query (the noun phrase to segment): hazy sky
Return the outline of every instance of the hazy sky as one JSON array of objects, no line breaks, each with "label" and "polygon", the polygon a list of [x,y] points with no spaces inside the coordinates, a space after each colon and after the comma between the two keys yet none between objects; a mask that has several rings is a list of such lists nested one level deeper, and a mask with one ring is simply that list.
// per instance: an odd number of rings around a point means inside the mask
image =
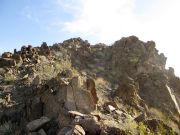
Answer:
[{"label": "hazy sky", "polygon": [[49,44],[60,42],[66,39],[74,37],[81,37],[88,40],[92,44],[100,42],[111,44],[122,37],[133,35],[137,36],[141,40],[145,41],[152,40],[156,42],[157,49],[168,57],[167,66],[171,66],[175,68],[176,74],[180,77],[180,63],[178,59],[180,59],[180,18],[180,0],[0,0],[0,52],[7,51],[11,51],[15,48],[20,48],[20,46],[30,44],[34,46],[40,45],[44,40]]}]

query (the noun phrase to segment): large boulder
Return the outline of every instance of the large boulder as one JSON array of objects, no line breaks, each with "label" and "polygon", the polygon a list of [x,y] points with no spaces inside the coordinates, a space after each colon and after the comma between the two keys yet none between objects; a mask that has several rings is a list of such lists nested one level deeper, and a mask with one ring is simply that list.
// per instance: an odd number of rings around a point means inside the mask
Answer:
[{"label": "large boulder", "polygon": [[67,98],[65,104],[66,108],[69,110],[76,110],[78,111],[87,113],[92,111],[95,110],[96,106],[98,100],[95,87],[95,84],[93,80],[87,79],[80,76],[78,76],[71,79],[70,85],[67,86]]}]

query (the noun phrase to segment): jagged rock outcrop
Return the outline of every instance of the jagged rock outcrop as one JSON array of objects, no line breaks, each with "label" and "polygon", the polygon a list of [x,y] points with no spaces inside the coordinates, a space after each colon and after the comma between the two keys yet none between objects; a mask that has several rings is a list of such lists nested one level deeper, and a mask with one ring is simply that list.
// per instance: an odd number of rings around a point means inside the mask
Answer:
[{"label": "jagged rock outcrop", "polygon": [[[44,41],[40,47],[22,46],[21,51],[14,50],[15,53],[5,52],[0,59],[0,121],[1,123],[0,130],[7,125],[13,129],[15,135],[24,134],[46,134],[48,135],[63,134],[69,135],[74,134],[91,135],[95,134],[99,135],[120,134],[124,135],[129,134],[139,134],[142,127],[139,127],[139,123],[144,123],[143,127],[149,132],[155,133],[159,125],[169,133],[179,133],[178,125],[179,121],[180,92],[180,79],[175,76],[173,68],[165,69],[166,59],[163,53],[159,54],[154,41],[142,42],[136,36],[131,36],[120,39],[110,46],[100,43],[95,45],[91,45],[87,41],[80,38],[72,38],[61,43],[57,43],[52,46],[48,46]],[[156,110],[156,115],[153,121],[151,118],[151,109]],[[168,121],[162,120],[168,115]],[[156,127],[151,128],[155,123]],[[167,123],[174,123],[168,125]],[[170,128],[173,124],[175,126]]]},{"label": "jagged rock outcrop", "polygon": [[[41,99],[44,105],[44,113],[47,114],[59,113],[59,110],[63,107],[70,111],[79,111],[83,113],[85,113],[83,112],[89,113],[94,110],[95,110],[96,106],[98,100],[96,92],[95,85],[94,81],[91,79],[87,79],[80,76],[76,76],[78,77],[66,78],[61,78],[64,80],[58,80],[58,78],[60,77],[51,79],[44,87],[46,91],[42,94]],[[50,94],[51,92],[51,96]]]},{"label": "jagged rock outcrop", "polygon": [[133,106],[133,105],[136,106],[140,104],[141,101],[142,103],[142,99],[141,99],[138,94],[139,90],[138,86],[135,83],[133,79],[127,76],[122,78],[124,79],[121,81],[120,82],[120,83],[117,90],[116,89],[115,96],[116,96],[120,97],[124,102]]}]

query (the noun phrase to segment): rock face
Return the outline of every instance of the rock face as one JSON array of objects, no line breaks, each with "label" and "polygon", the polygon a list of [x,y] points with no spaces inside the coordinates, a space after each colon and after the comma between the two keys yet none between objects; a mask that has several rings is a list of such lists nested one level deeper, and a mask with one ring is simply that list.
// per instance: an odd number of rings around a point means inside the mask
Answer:
[{"label": "rock face", "polygon": [[95,85],[94,81],[90,79],[86,79],[86,80],[80,77],[73,77],[71,81],[67,88],[67,98],[65,102],[65,106],[66,106],[68,110],[77,110],[81,112],[90,112],[94,110],[98,100],[96,92]]},{"label": "rock face", "polygon": [[154,131],[158,131],[158,128],[160,128],[164,127],[163,135],[164,133],[166,135],[173,134],[171,133],[172,129],[162,122],[162,121],[154,119],[149,119],[151,120],[146,120],[145,123],[145,125],[146,123],[149,129]]},{"label": "rock face", "polygon": [[139,90],[138,86],[137,85],[132,78],[128,77],[123,77],[123,80],[121,81],[119,86],[115,93],[115,95],[121,98],[125,103],[130,104],[135,106],[139,104],[140,101],[141,103],[141,99],[138,94]]},{"label": "rock face", "polygon": [[[168,83],[168,79],[166,75],[161,72],[160,73],[156,72],[155,73],[140,75],[139,79],[140,89],[139,93],[140,95],[145,101],[147,103],[151,106],[155,107],[162,108],[166,111],[170,110],[169,109],[173,112],[177,112],[178,108],[175,105],[173,100],[172,99],[167,87],[166,86]],[[150,96],[153,95],[155,96]]]},{"label": "rock face", "polygon": [[[43,94],[41,98],[42,104],[44,104],[44,113],[50,115],[50,116],[54,115],[58,115],[59,111],[59,109],[60,111],[63,105],[67,110],[72,111],[78,111],[84,113],[89,113],[95,110],[96,106],[98,100],[96,92],[95,85],[94,81],[92,79],[88,79],[81,76],[77,76],[68,79],[67,82],[62,82],[63,80],[60,80],[58,79],[59,77],[51,79],[44,87],[44,90],[46,90]],[[64,81],[68,78],[64,78]]]},{"label": "rock face", "polygon": [[[15,49],[13,53],[5,52],[0,59],[0,133],[7,134],[5,130],[9,126],[8,132],[12,131],[16,135],[32,134],[51,135],[71,135],[75,134],[80,135],[118,135],[120,134],[125,135],[130,134],[137,135],[142,133],[145,134],[155,133],[164,134],[165,130],[169,134],[179,134],[179,130],[180,82],[180,78],[175,76],[173,68],[165,69],[166,59],[163,53],[158,53],[155,42],[151,41],[144,42],[133,36],[128,37],[124,37],[110,46],[101,43],[93,45],[79,38],[72,38],[61,43],[57,43],[52,46],[48,46],[47,42],[43,42],[40,47],[32,47],[31,45],[23,46],[19,51]],[[163,132],[159,133],[162,128]]]}]

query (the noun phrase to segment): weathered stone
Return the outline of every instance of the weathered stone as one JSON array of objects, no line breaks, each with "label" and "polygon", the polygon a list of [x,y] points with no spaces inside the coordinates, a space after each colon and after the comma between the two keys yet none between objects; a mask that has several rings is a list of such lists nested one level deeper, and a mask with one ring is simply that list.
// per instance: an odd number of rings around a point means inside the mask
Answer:
[{"label": "weathered stone", "polygon": [[46,56],[49,56],[51,54],[50,49],[47,44],[46,42],[43,42],[40,48],[42,53]]},{"label": "weathered stone", "polygon": [[41,117],[43,114],[43,104],[40,98],[41,97],[35,97],[31,100],[31,104],[29,110],[30,108],[30,119],[33,119],[31,120],[36,119],[37,119]]},{"label": "weathered stone", "polygon": [[6,71],[4,68],[0,68],[0,75],[4,75]]},{"label": "weathered stone", "polygon": [[115,95],[120,97],[124,102],[125,103],[135,106],[137,106],[140,102],[141,100],[138,94],[139,89],[137,85],[135,83],[133,79],[127,76],[126,76],[122,78],[122,81],[121,81],[119,86],[115,93]]},{"label": "weathered stone", "polygon": [[94,110],[95,110],[95,106],[97,102],[97,97],[96,93],[95,84],[92,80],[88,80],[88,81],[79,76],[80,77],[74,77],[71,82],[70,85],[67,86],[67,99],[65,103],[65,107],[66,106],[68,110],[77,110],[81,112],[90,112]]},{"label": "weathered stone", "polygon": [[58,117],[58,123],[60,128],[62,128],[66,126],[70,125],[73,119],[69,116],[70,115],[65,112],[61,112]]},{"label": "weathered stone", "polygon": [[16,61],[14,59],[8,58],[0,58],[0,65],[1,69],[3,67],[12,67],[16,65]]},{"label": "weathered stone", "polygon": [[106,126],[108,127],[104,127],[106,128],[102,130],[101,131],[100,135],[127,135],[125,131],[115,127]]},{"label": "weathered stone", "polygon": [[8,52],[6,52],[2,54],[2,58],[11,58],[12,57],[12,53]]},{"label": "weathered stone", "polygon": [[56,75],[64,78],[72,78],[73,75],[72,70],[68,69],[67,70],[63,70],[60,74]]},{"label": "weathered stone", "polygon": [[88,79],[86,80],[87,84],[87,88],[90,92],[94,102],[94,104],[97,104],[98,100],[98,99],[95,87],[95,83],[93,79]]},{"label": "weathered stone", "polygon": [[39,75],[38,75],[34,78],[33,83],[35,85],[40,85],[41,83],[41,79]]},{"label": "weathered stone", "polygon": [[108,112],[112,112],[113,111],[117,109],[111,105],[108,105],[106,108]]},{"label": "weathered stone", "polygon": [[[2,116],[2,123],[7,122],[12,122],[9,124],[16,124],[21,129],[18,125],[22,126],[23,122],[30,121],[41,117],[43,115],[57,119],[58,124],[51,124],[51,121],[38,127],[35,131],[42,129],[48,134],[57,134],[57,130],[66,127],[66,132],[64,134],[91,134],[103,134],[125,134],[123,128],[135,128],[134,125],[125,125],[130,121],[134,122],[146,121],[144,114],[136,115],[143,112],[148,112],[145,106],[156,108],[160,111],[166,111],[169,117],[174,123],[176,128],[179,123],[177,115],[175,111],[176,107],[180,102],[180,79],[174,75],[174,70],[170,68],[169,71],[165,69],[166,58],[163,54],[159,54],[155,46],[155,42],[151,41],[145,42],[141,41],[135,36],[120,39],[111,46],[107,46],[103,44],[99,44],[92,46],[87,42],[79,38],[75,38],[53,45],[53,47],[49,46],[44,42],[41,47],[34,48],[30,45],[22,47],[21,51],[14,51],[14,55],[6,53],[0,60],[0,66],[7,71],[0,73],[2,77],[0,94],[0,110],[3,111],[9,109],[17,109],[22,108],[22,112],[17,115],[19,113],[13,113],[10,115]],[[9,89],[4,80],[8,75],[12,75],[17,78],[13,85],[14,89]],[[13,61],[17,64],[15,68],[9,68],[13,65],[7,61]],[[29,75],[28,79],[22,80],[19,78],[27,74]],[[159,124],[148,122],[152,127]],[[11,103],[13,99],[17,103],[12,106]],[[43,73],[43,71],[48,71],[49,67],[51,72]],[[105,110],[110,111],[109,115]],[[68,125],[72,125],[68,130]],[[12,93],[10,96],[6,93]],[[93,113],[99,113],[93,116]],[[156,128],[152,128],[153,132]],[[79,124],[82,128],[78,127]],[[46,70],[46,64],[48,68]],[[52,76],[53,78],[49,80]],[[92,78],[96,80],[95,82]],[[21,94],[23,98],[21,99]],[[137,116],[136,118],[132,117]]]},{"label": "weathered stone", "polygon": [[23,62],[21,55],[17,54],[13,54],[12,57],[16,62],[18,65],[21,65]]},{"label": "weathered stone", "polygon": [[137,122],[140,122],[146,120],[146,116],[147,118],[146,113],[141,113],[141,114],[137,116],[134,120]]},{"label": "weathered stone", "polygon": [[72,128],[73,127],[70,126],[62,128],[58,134],[59,135],[71,135],[71,132]]},{"label": "weathered stone", "polygon": [[139,94],[144,101],[147,105],[159,108],[166,112],[170,112],[177,113],[177,107],[176,107],[174,102],[171,96],[171,90],[168,86],[168,79],[166,75],[164,73],[160,72],[152,72],[154,73],[145,74],[141,74],[138,76],[139,88]]},{"label": "weathered stone", "polygon": [[85,131],[87,134],[93,134],[91,135],[100,133],[100,124],[97,117],[95,116],[89,115],[87,115],[83,117],[79,116],[76,116],[74,120],[74,123],[82,126]]},{"label": "weathered stone", "polygon": [[76,117],[74,116],[79,116],[83,117],[86,116],[86,115],[76,111],[69,111],[67,112],[71,115],[69,116]]},{"label": "weathered stone", "polygon": [[38,135],[46,135],[46,132],[42,129],[41,128],[38,132]]},{"label": "weathered stone", "polygon": [[50,119],[46,117],[42,117],[39,119],[37,119],[28,123],[26,126],[27,130],[33,132],[31,131],[35,131],[39,129],[49,122],[50,122]]}]

